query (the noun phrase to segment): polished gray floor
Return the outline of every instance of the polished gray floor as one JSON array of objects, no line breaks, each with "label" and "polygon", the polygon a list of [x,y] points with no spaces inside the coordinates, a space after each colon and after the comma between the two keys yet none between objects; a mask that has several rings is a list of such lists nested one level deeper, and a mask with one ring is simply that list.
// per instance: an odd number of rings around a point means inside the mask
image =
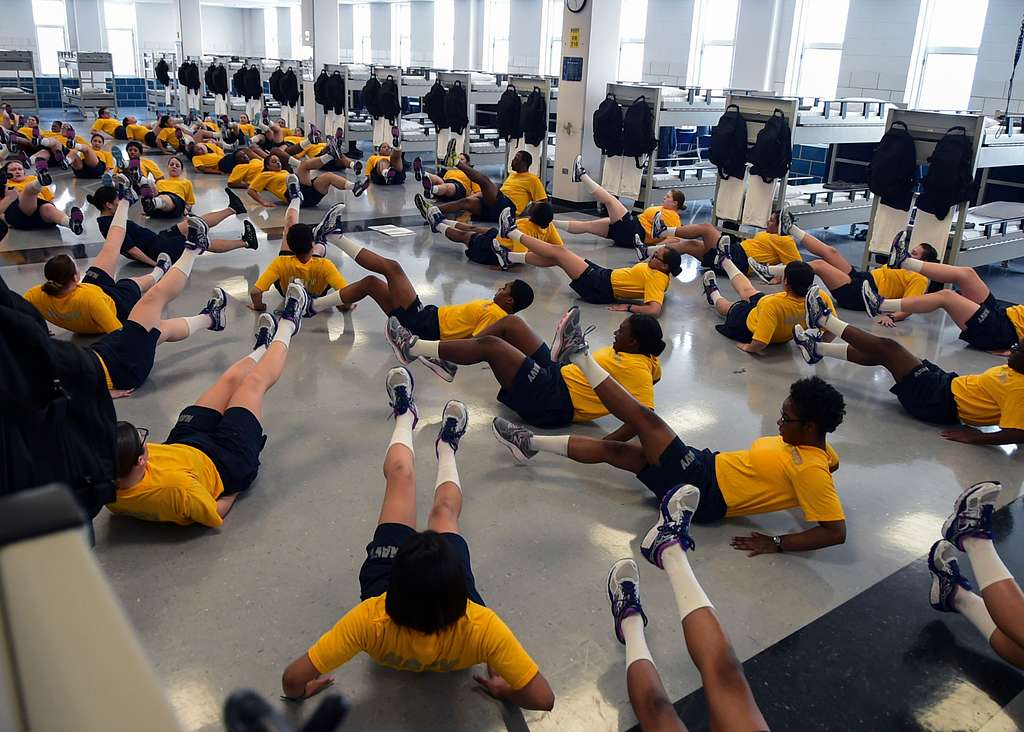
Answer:
[{"label": "polished gray floor", "polygon": [[[292,343],[287,369],[265,404],[266,446],[260,478],[219,530],[143,523],[102,514],[97,521],[97,556],[136,628],[187,730],[216,730],[224,696],[246,686],[276,699],[282,669],[358,601],[357,573],[383,496],[381,462],[391,431],[382,377],[395,361],[383,335],[384,317],[369,300],[350,315],[331,313],[306,322]],[[632,476],[607,467],[581,466],[545,454],[518,468],[490,434],[489,421],[496,414],[511,416],[494,398],[497,387],[486,366],[463,368],[452,385],[417,367],[415,374],[421,419],[416,435],[422,519],[429,505],[436,464],[431,452],[441,407],[448,398],[460,398],[471,408],[470,429],[457,456],[466,500],[461,524],[470,544],[479,590],[536,659],[558,696],[553,713],[510,713],[475,691],[470,673],[413,675],[386,670],[359,656],[333,675],[353,706],[352,729],[523,729],[608,730],[635,724],[626,695],[622,647],[614,640],[604,587],[611,562],[631,554],[640,561],[650,647],[673,700],[701,685],[685,650],[667,578],[639,558],[639,540],[657,517],[652,499]],[[669,347],[663,356],[664,379],[656,387],[657,410],[688,443],[723,450],[744,448],[758,436],[775,433],[780,404],[792,380],[816,372],[838,386],[847,398],[847,419],[831,441],[843,460],[836,479],[849,519],[846,545],[805,555],[748,557],[728,546],[731,536],[749,531],[786,532],[802,527],[798,511],[696,527],[692,563],[743,660],[769,646],[926,552],[962,485],[988,478],[1020,486],[1022,450],[945,443],[936,428],[908,419],[890,394],[888,373],[830,361],[811,368],[790,347],[775,347],[765,357],[749,357],[712,329],[718,320],[698,292],[696,262],[691,261],[670,292],[661,321]],[[213,286],[224,286],[231,296],[228,330],[162,346],[150,382],[116,405],[119,416],[150,427],[159,440],[179,413],[234,360],[249,352],[254,315],[245,308],[247,288],[276,253],[277,239],[258,250],[203,256],[197,261],[188,290],[169,308],[174,316],[197,313]],[[367,231],[352,236],[403,263],[425,302],[441,304],[488,296],[511,275],[468,263],[458,247],[416,224],[414,237],[393,238]],[[921,356],[965,374],[997,364],[995,357],[963,348],[953,323],[940,314],[914,317],[891,331],[871,324],[864,314],[848,314],[850,322],[899,339]],[[515,273],[533,284],[538,299],[524,317],[547,338],[559,316],[575,300],[561,271],[525,269]],[[373,189],[361,200],[342,193],[355,229],[365,219],[414,215],[412,181],[403,189]],[[633,253],[582,235],[567,239],[574,249],[604,265],[630,265]],[[18,291],[41,281],[42,263],[23,264],[23,253],[4,255],[0,273]],[[623,315],[583,303],[583,321],[597,325],[591,343],[605,346]],[[223,206],[222,178],[194,175],[200,211]],[[10,251],[55,245],[58,235],[12,232],[5,244]],[[1020,275],[994,268],[991,279],[1000,297],[1020,297]],[[279,231],[284,207],[251,214],[259,229]],[[60,203],[83,200],[87,186],[59,179]],[[362,276],[362,269],[335,249],[329,254],[350,280]],[[81,240],[63,231],[64,244],[99,242],[91,211]],[[600,436],[617,425],[608,417],[577,432]],[[241,224],[231,218],[215,234],[231,235]],[[953,617],[955,632],[975,632]],[[315,221],[316,211],[303,211],[302,220]],[[126,262],[123,273],[144,271]]]}]

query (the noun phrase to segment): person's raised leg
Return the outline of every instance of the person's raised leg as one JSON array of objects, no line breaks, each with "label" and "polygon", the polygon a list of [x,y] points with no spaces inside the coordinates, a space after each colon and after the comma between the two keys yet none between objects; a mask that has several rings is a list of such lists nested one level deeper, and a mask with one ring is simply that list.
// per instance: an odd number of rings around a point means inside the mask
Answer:
[{"label": "person's raised leg", "polygon": [[129,201],[122,199],[117,202],[108,231],[100,251],[90,265],[105,272],[113,278],[116,278],[121,249],[126,233],[126,227]]},{"label": "person's raised leg", "polygon": [[386,315],[391,313],[396,307],[390,293],[387,283],[377,277],[370,275],[349,284],[341,290],[313,299],[312,304],[312,310],[314,314],[322,312],[332,307],[337,307],[356,303],[368,296],[372,298]]},{"label": "person's raised leg", "polygon": [[391,300],[395,307],[407,307],[412,305],[418,298],[415,288],[402,267],[396,260],[384,257],[374,252],[346,235],[331,234],[326,237],[328,241],[341,249],[353,259],[362,267],[385,277]]},{"label": "person's raised leg", "polygon": [[802,244],[810,253],[820,258],[840,272],[848,275],[852,268],[851,264],[836,248],[823,242],[812,235],[793,226],[790,230],[790,234],[798,244]]},{"label": "person's raised leg", "polygon": [[133,307],[128,318],[140,324],[148,330],[158,326],[162,318],[162,313],[166,306],[181,294],[187,284],[191,268],[191,263],[196,255],[196,251],[186,249],[179,260],[150,287]]},{"label": "person's raised leg", "polygon": [[468,228],[464,228],[458,225],[458,223],[447,219],[437,225],[438,231],[442,233],[447,240],[467,246],[470,244],[475,232]]},{"label": "person's raised leg", "polygon": [[257,329],[254,350],[227,369],[210,388],[205,391],[195,402],[196,406],[206,407],[222,413],[227,409],[229,401],[247,374],[256,366],[266,353],[276,333],[277,324],[271,313],[262,313],[257,322]]},{"label": "person's raised leg", "polygon": [[495,378],[502,388],[511,388],[516,376],[526,357],[521,351],[499,337],[493,336],[479,336],[474,338],[444,341],[425,341],[420,339],[412,346],[410,353],[414,356],[424,356],[430,358],[439,358],[452,363],[462,365],[471,365],[485,362],[489,364]]},{"label": "person's raised leg", "polygon": [[474,183],[480,187],[480,196],[485,203],[489,206],[494,206],[497,201],[497,197],[499,190],[497,186],[491,178],[482,172],[461,161],[455,166],[461,171]]},{"label": "person's raised leg", "polygon": [[903,312],[908,313],[930,313],[942,308],[956,323],[961,330],[965,329],[968,320],[979,310],[980,306],[978,302],[953,290],[944,289],[932,293],[902,298],[889,298],[881,299],[879,305],[880,312],[885,313]]},{"label": "person's raised leg", "polygon": [[209,212],[201,215],[201,218],[212,228],[227,219],[238,214],[234,209],[228,207],[218,210]]},{"label": "person's raised leg", "polygon": [[[707,253],[715,248],[715,242],[708,242],[707,240],[699,238],[691,238],[687,239],[678,239],[666,242],[664,246],[680,254],[688,255],[701,261]],[[657,249],[652,247],[649,251],[652,253]]]},{"label": "person's raised leg", "polygon": [[319,192],[323,194],[328,193],[333,188],[344,190],[349,187],[349,182],[345,177],[336,173],[329,172],[320,174],[317,178],[313,179],[313,187]]},{"label": "person's raised leg", "polygon": [[428,529],[441,533],[459,533],[459,518],[461,513],[463,498],[455,457],[461,437],[465,434],[468,421],[468,411],[465,404],[457,400],[449,400],[443,410],[440,429],[435,444],[438,466],[433,503],[428,520]]},{"label": "person's raised leg", "polygon": [[555,227],[572,234],[582,234],[587,233],[602,237],[607,238],[611,219],[607,217],[601,217],[603,218],[578,221],[576,220],[554,220]]},{"label": "person's raised leg", "polygon": [[313,185],[313,180],[311,175],[311,171],[321,168],[325,163],[321,162],[319,158],[311,158],[301,162],[296,172],[299,181],[304,185]]},{"label": "person's raised leg", "polygon": [[973,268],[924,261],[907,257],[901,264],[901,268],[918,272],[932,281],[954,284],[958,287],[961,295],[979,304],[983,303],[991,294],[988,287]]},{"label": "person's raised leg", "polygon": [[483,210],[483,200],[479,194],[474,195],[448,202],[435,204],[437,209],[446,215],[466,211],[472,216],[479,216]]},{"label": "person's raised leg", "polygon": [[571,280],[575,280],[583,274],[589,267],[586,260],[564,246],[556,246],[524,234],[516,229],[513,229],[507,233],[509,238],[522,244],[532,253],[545,260],[549,260],[562,269]]},{"label": "person's raised leg", "polygon": [[386,378],[386,387],[395,422],[393,433],[386,452],[383,469],[386,482],[385,494],[378,520],[378,525],[388,523],[402,524],[412,528],[416,528],[416,501],[415,462],[412,433],[418,419],[413,393],[413,377],[405,367],[396,367],[389,371]]},{"label": "person's raised leg", "polygon": [[852,281],[847,269],[845,272],[823,259],[809,261],[808,264],[816,275],[822,280],[829,289],[833,291],[842,286],[850,284]]},{"label": "person's raised leg", "polygon": [[730,258],[724,257],[721,262],[722,269],[724,270],[729,278],[731,285],[741,299],[749,300],[760,292],[753,286],[748,277],[737,268]]},{"label": "person's raised leg", "polygon": [[543,339],[521,318],[517,315],[512,314],[502,318],[489,326],[477,335],[482,336],[495,336],[509,343],[522,353],[532,355],[545,345]]},{"label": "person's raised leg", "polygon": [[596,200],[604,206],[608,214],[608,218],[612,224],[622,219],[628,214],[628,210],[619,200],[616,196],[608,192],[599,184],[590,177],[588,172],[583,171],[579,177],[580,181],[588,191]]}]

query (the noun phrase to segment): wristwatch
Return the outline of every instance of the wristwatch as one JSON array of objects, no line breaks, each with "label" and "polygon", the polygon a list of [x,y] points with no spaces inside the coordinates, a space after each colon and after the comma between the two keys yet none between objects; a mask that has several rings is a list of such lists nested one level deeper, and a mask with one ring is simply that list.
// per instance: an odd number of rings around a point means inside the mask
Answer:
[{"label": "wristwatch", "polygon": [[782,538],[778,535],[773,535],[771,539],[775,547],[780,554],[784,551],[782,543]]}]

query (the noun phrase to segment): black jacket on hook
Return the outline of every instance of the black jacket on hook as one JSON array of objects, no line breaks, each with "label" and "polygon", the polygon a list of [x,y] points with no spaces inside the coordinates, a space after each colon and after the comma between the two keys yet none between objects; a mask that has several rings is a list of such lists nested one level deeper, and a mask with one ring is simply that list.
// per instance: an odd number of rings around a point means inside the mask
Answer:
[{"label": "black jacket on hook", "polygon": [[158,81],[165,87],[170,85],[169,66],[165,58],[161,58],[156,65],[155,70],[155,74]]},{"label": "black jacket on hook", "polygon": [[279,67],[273,71],[269,79],[269,88],[272,98],[276,101],[282,103],[280,84],[284,73],[281,67]]},{"label": "black jacket on hook", "polygon": [[288,68],[282,76],[280,83],[280,91],[281,97],[279,101],[288,106],[296,106],[300,96],[297,76],[293,68]]},{"label": "black jacket on hook", "polygon": [[345,78],[338,70],[330,75],[327,85],[327,94],[328,104],[325,105],[325,111],[331,110],[336,114],[343,114],[345,110],[345,101],[346,93]]},{"label": "black jacket on hook", "polygon": [[262,98],[263,90],[261,74],[259,68],[254,65],[246,68],[244,76],[244,95],[246,99],[258,99]]}]

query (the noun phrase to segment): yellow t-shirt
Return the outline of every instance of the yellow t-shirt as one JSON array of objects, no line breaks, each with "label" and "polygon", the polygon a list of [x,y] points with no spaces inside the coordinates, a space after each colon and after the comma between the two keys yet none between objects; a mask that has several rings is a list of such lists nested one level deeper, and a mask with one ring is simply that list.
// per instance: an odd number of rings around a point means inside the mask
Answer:
[{"label": "yellow t-shirt", "polygon": [[[37,176],[25,174],[20,181],[9,180],[7,183],[7,190],[17,190],[19,193],[25,189],[25,187],[37,180]],[[49,185],[41,188],[36,197],[46,201],[52,201],[54,198],[53,190]]]},{"label": "yellow t-shirt", "polygon": [[615,299],[630,300],[641,300],[645,303],[652,302],[662,303],[670,282],[668,274],[650,268],[648,262],[641,262],[631,267],[614,269],[611,275],[611,283]]},{"label": "yellow t-shirt", "polygon": [[117,317],[115,303],[99,286],[87,283],[80,283],[67,296],[55,297],[44,292],[41,285],[36,285],[24,293],[24,298],[37,309],[46,320],[60,327],[75,333],[86,335],[110,333],[121,328],[122,324]]},{"label": "yellow t-shirt", "polygon": [[[521,233],[551,244],[559,246],[565,246],[553,222],[543,229],[528,218],[517,219],[516,226]],[[528,252],[527,248],[519,242],[507,238],[497,237],[497,241],[504,247],[514,252]]]},{"label": "yellow t-shirt", "polygon": [[[657,357],[637,354],[615,352],[609,345],[594,352],[593,357],[622,387],[641,403],[650,408],[654,409],[654,384],[661,379],[660,361]],[[579,422],[591,421],[609,413],[607,409],[581,371],[575,364],[569,364],[561,368],[561,374],[568,388],[574,408],[574,421]]]},{"label": "yellow t-shirt", "polygon": [[547,196],[542,182],[538,176],[528,172],[509,174],[501,187],[501,191],[515,204],[517,214],[523,211],[531,202],[546,200]]},{"label": "yellow t-shirt", "polygon": [[648,207],[637,217],[645,232],[645,243],[650,244],[656,244],[662,242],[665,237],[654,239],[652,236],[653,220],[655,215],[660,211],[662,214],[662,219],[666,226],[672,229],[681,225],[681,220],[677,211],[664,208],[665,207]]},{"label": "yellow t-shirt", "polygon": [[291,144],[299,144],[305,139],[301,136],[297,136],[289,134],[285,130],[285,136],[283,140]]},{"label": "yellow t-shirt", "polygon": [[1024,375],[1005,365],[992,367],[981,374],[962,376],[953,379],[951,387],[960,418],[966,424],[978,426],[998,425],[1001,429],[1024,429]]},{"label": "yellow t-shirt", "polygon": [[76,135],[73,142],[61,133],[52,131],[44,131],[40,133],[42,138],[57,139],[62,146],[66,148],[70,147],[73,144],[83,144],[88,145],[88,142],[81,135]]},{"label": "yellow t-shirt", "polygon": [[156,137],[158,141],[162,141],[177,151],[181,151],[181,144],[177,137],[177,128],[162,128],[157,132]]},{"label": "yellow t-shirt", "polygon": [[259,174],[264,171],[264,161],[261,159],[253,159],[247,163],[237,164],[231,171],[228,178],[228,184],[233,185],[239,183],[251,184]]},{"label": "yellow t-shirt", "polygon": [[121,126],[121,121],[116,119],[101,119],[97,118],[92,126],[91,131],[95,132],[98,131],[112,136],[117,129]]},{"label": "yellow t-shirt", "polygon": [[157,181],[156,187],[158,192],[163,193],[172,193],[177,195],[183,199],[187,205],[191,206],[195,205],[196,201],[191,180],[182,176],[175,178],[168,177]]},{"label": "yellow t-shirt", "polygon": [[130,124],[125,127],[126,139],[142,142],[145,142],[146,134],[153,130],[146,126],[139,124]]},{"label": "yellow t-shirt", "polygon": [[443,306],[438,309],[438,318],[441,340],[449,340],[465,338],[476,335],[494,323],[509,315],[503,309],[491,300],[481,299],[458,305]]},{"label": "yellow t-shirt", "polygon": [[202,125],[207,131],[212,132],[216,134],[220,134],[220,128],[218,124],[211,120],[205,120]]},{"label": "yellow t-shirt", "polygon": [[718,453],[715,463],[717,481],[728,508],[726,516],[730,517],[779,511],[800,506],[807,522],[842,521],[845,517],[831,474],[839,467],[839,458],[831,446],[826,445],[826,450],[806,445],[796,446],[785,443],[781,436],[759,437],[748,450]]},{"label": "yellow t-shirt", "polygon": [[929,283],[928,279],[920,273],[902,269],[892,269],[886,266],[871,270],[870,274],[874,280],[879,293],[884,298],[902,298],[922,295],[927,291]]},{"label": "yellow t-shirt", "polygon": [[206,454],[194,447],[178,444],[149,444],[148,448],[149,456],[143,480],[130,488],[117,491],[116,501],[105,506],[114,514],[133,516],[141,520],[167,522],[183,525],[199,523],[209,527],[220,527],[223,521],[216,508],[216,499],[224,492],[224,486],[216,466]]},{"label": "yellow t-shirt", "polygon": [[265,171],[256,175],[250,184],[249,190],[256,192],[267,190],[282,201],[287,203],[287,178],[290,173],[283,171]]},{"label": "yellow t-shirt", "polygon": [[465,669],[485,662],[515,690],[522,689],[537,675],[539,668],[504,622],[490,609],[468,600],[465,615],[451,627],[437,634],[429,635],[396,624],[385,611],[386,597],[386,593],[362,602],[347,613],[308,650],[308,656],[319,673],[326,673],[344,664],[361,651],[383,666],[400,670],[445,672]]},{"label": "yellow t-shirt", "polygon": [[[327,147],[327,143],[316,143],[308,146],[304,149],[299,151],[295,157],[301,158],[302,157],[312,158],[320,156]],[[297,138],[300,142],[304,138]]]},{"label": "yellow t-shirt", "polygon": [[453,168],[446,171],[442,180],[457,182],[461,183],[466,192],[467,196],[480,191],[480,186],[470,180],[468,176],[462,171],[456,168]]},{"label": "yellow t-shirt", "polygon": [[108,368],[100,353],[94,351],[94,353],[101,366],[104,373],[106,389],[113,391],[116,388]]},{"label": "yellow t-shirt", "polygon": [[239,124],[238,127],[241,132],[247,137],[251,138],[255,135],[256,131],[254,124]]},{"label": "yellow t-shirt", "polygon": [[1016,305],[1006,309],[1006,315],[1013,325],[1017,334],[1018,340],[1024,339],[1024,305]]},{"label": "yellow t-shirt", "polygon": [[289,285],[296,279],[301,279],[307,291],[315,297],[322,296],[328,289],[341,290],[348,284],[332,261],[319,257],[313,257],[307,262],[303,263],[294,255],[283,255],[275,258],[255,283],[255,287],[264,293],[276,282],[282,292],[286,292]]},{"label": "yellow t-shirt", "polygon": [[111,152],[104,150],[91,150],[98,158],[101,161],[105,164],[107,170],[115,170],[116,165]]},{"label": "yellow t-shirt", "polygon": [[211,151],[203,154],[194,155],[192,159],[193,166],[198,169],[205,167],[212,167],[216,168],[220,160],[225,154],[223,150],[217,145],[210,143],[202,143]]},{"label": "yellow t-shirt", "polygon": [[[799,323],[807,329],[805,305],[805,299],[791,295],[785,292],[777,292],[760,298],[755,307],[748,315],[746,325],[753,335],[753,340],[768,344],[782,343],[792,339],[793,326]],[[833,314],[836,308],[827,294],[822,293],[822,297]]]},{"label": "yellow t-shirt", "polygon": [[388,156],[375,154],[368,157],[365,167],[365,171],[366,175],[370,175],[371,171],[376,170],[379,163],[383,161],[391,161]]},{"label": "yellow t-shirt", "polygon": [[785,264],[795,261],[803,261],[793,237],[774,234],[764,231],[760,231],[754,236],[739,243],[749,258],[768,265]]}]

